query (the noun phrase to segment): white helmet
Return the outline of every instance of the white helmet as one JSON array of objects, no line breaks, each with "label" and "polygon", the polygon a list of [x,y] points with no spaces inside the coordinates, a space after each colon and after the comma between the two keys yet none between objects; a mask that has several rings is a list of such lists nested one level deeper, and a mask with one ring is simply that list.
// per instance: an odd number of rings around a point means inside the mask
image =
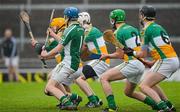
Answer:
[{"label": "white helmet", "polygon": [[90,16],[88,12],[82,12],[80,13],[79,14],[78,20],[79,22],[83,27],[85,24],[90,24],[91,23],[90,20]]}]

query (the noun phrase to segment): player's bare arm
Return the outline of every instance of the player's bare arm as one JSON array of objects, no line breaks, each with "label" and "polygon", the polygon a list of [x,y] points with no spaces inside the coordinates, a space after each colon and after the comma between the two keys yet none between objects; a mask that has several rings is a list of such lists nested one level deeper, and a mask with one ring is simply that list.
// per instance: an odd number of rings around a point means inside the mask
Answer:
[{"label": "player's bare arm", "polygon": [[102,54],[101,59],[100,57],[101,60],[110,58],[111,59],[123,59],[124,57],[124,51],[122,49],[118,48],[115,50],[117,51],[111,54]]},{"label": "player's bare arm", "polygon": [[44,50],[41,52],[41,57],[46,58],[53,56],[55,56],[58,52],[62,51],[63,47],[64,46],[60,44],[59,43],[56,47],[49,52],[48,52]]}]

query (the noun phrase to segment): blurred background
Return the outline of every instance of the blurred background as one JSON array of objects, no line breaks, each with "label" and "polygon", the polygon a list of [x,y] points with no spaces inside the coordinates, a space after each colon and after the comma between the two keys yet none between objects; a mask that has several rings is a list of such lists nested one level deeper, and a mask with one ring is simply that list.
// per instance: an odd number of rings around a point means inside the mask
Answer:
[{"label": "blurred background", "polygon": [[[17,42],[17,49],[19,60],[19,73],[22,74],[26,74],[26,75],[30,72],[43,72],[47,70],[42,69],[41,63],[36,54],[34,50],[30,44],[30,39],[26,29],[24,25],[19,18],[19,14],[21,10],[27,10],[30,15],[32,30],[37,40],[43,43],[45,39],[49,20],[52,8],[56,9],[54,18],[55,17],[63,16],[63,9],[69,6],[74,6],[78,7],[82,11],[87,11],[90,13],[92,22],[94,26],[98,27],[102,31],[108,28],[111,28],[108,17],[111,10],[118,8],[122,8],[126,11],[127,17],[126,22],[138,28],[139,28],[138,15],[138,11],[141,6],[147,4],[154,6],[157,10],[157,22],[165,28],[169,34],[173,45],[175,49],[180,57],[180,0],[0,0],[0,37],[1,49],[3,41],[5,29],[9,28],[12,30],[13,34],[12,34],[15,38]],[[4,74],[7,74],[7,66],[3,63],[5,63],[1,52],[0,61],[0,83],[7,79]],[[54,60],[49,60],[48,65],[51,69],[56,65]],[[109,52],[113,52],[114,50],[113,46],[108,46]],[[118,61],[112,61],[112,66],[113,66],[119,63]],[[22,79],[27,76],[23,76]],[[174,80],[178,78],[173,78]]]}]

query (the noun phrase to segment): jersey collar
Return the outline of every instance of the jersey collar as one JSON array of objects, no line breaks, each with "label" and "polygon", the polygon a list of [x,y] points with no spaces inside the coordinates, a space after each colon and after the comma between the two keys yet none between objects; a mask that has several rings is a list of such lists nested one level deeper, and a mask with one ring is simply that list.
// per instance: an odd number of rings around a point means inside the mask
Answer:
[{"label": "jersey collar", "polygon": [[90,32],[92,29],[92,25],[91,23],[88,29],[85,29],[85,36],[87,36]]},{"label": "jersey collar", "polygon": [[76,21],[71,21],[68,26],[69,26],[76,24],[80,24]]},{"label": "jersey collar", "polygon": [[114,34],[116,34],[118,30],[124,26],[125,24],[126,23],[122,23],[115,31]]},{"label": "jersey collar", "polygon": [[145,24],[143,29],[145,30],[145,29],[153,23],[154,23],[154,21],[150,21]]}]

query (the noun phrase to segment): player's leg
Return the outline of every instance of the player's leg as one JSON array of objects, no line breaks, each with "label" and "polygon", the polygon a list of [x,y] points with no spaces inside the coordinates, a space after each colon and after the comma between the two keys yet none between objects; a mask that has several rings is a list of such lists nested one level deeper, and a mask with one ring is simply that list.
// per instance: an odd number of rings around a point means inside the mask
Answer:
[{"label": "player's leg", "polygon": [[87,96],[93,95],[92,89],[90,88],[89,84],[85,81],[85,77],[83,76],[79,76],[81,77],[77,78],[75,82],[86,95]]},{"label": "player's leg", "polygon": [[[141,91],[148,95],[149,96],[153,99],[158,103],[158,106],[160,110],[169,110],[169,107],[168,107],[166,102],[161,99],[162,95],[162,91],[157,91],[157,92],[153,89],[153,87],[166,78],[170,77],[179,67],[179,62],[178,58],[170,58],[168,59],[160,60],[156,62],[153,66],[150,71],[145,77],[145,78],[140,85],[140,87]],[[155,89],[157,90],[157,88]],[[161,94],[159,93],[161,92]],[[161,95],[161,97],[159,96]]]},{"label": "player's leg", "polygon": [[62,110],[73,110],[78,108],[72,104],[72,103],[64,93],[60,90],[58,90],[60,89],[56,87],[59,83],[56,81],[52,79],[50,79],[47,84],[46,87],[46,91],[47,91],[58,99],[61,103],[62,104],[61,107]]},{"label": "player's leg", "polygon": [[58,82],[52,79],[49,79],[49,80],[46,86],[45,90],[47,91],[58,99],[62,97],[63,95],[64,97],[64,93],[57,88],[56,86],[61,84],[58,83]]},{"label": "player's leg", "polygon": [[162,110],[167,110],[169,109],[165,102],[162,100],[161,99],[159,95],[152,87],[154,86],[165,79],[166,77],[158,73],[150,72],[147,74],[146,73],[144,80],[141,82],[140,87],[139,85],[141,91],[151,97],[157,104],[159,109]]},{"label": "player's leg", "polygon": [[120,71],[117,67],[113,67],[115,68],[110,69],[101,75],[103,76],[100,77],[100,81],[104,92],[106,96],[106,98],[108,102],[108,108],[107,108],[102,112],[116,111],[117,108],[114,97],[112,90],[112,88],[110,84],[111,81],[121,80],[126,78]]},{"label": "player's leg", "polygon": [[[63,86],[62,84],[57,84],[56,87],[60,90],[66,95],[68,94],[66,90]],[[50,79],[52,75],[53,71],[54,70],[50,71],[47,77],[47,80],[51,80]],[[52,94],[50,94],[45,88],[44,93],[48,96],[52,96]]]},{"label": "player's leg", "polygon": [[71,88],[68,86],[64,84],[63,85],[64,87],[66,92],[68,93],[66,94],[70,94],[71,92]]},{"label": "player's leg", "polygon": [[83,76],[79,76],[81,77],[77,78],[75,82],[76,82],[76,83],[80,88],[86,95],[87,96],[89,101],[86,105],[86,107],[91,107],[89,108],[97,107],[101,105],[102,105],[102,101],[97,97],[99,96],[96,96],[94,92],[91,88],[89,84],[87,82],[85,77]]},{"label": "player's leg", "polygon": [[147,96],[140,92],[135,91],[135,89],[137,85],[136,83],[133,83],[127,80],[126,81],[126,86],[124,91],[125,95],[131,98],[133,98],[142,102],[143,102],[148,105],[152,107],[153,109],[158,110],[157,104],[156,103],[152,98]]},{"label": "player's leg", "polygon": [[176,111],[175,107],[174,106],[168,99],[166,95],[159,85],[157,85],[152,88],[157,92],[160,97],[172,111]]},{"label": "player's leg", "polygon": [[97,60],[93,60],[89,62],[88,61],[87,65],[83,66],[82,72],[84,75],[79,77],[77,81],[76,81],[82,90],[87,96],[89,100],[89,102],[85,105],[88,107],[97,107],[103,104],[102,100],[96,95],[90,86],[86,81],[86,79],[91,78],[98,77],[102,76],[100,75],[102,74],[109,69],[109,65],[106,62]]},{"label": "player's leg", "polygon": [[[45,88],[47,92],[48,92],[54,96],[60,101],[62,105],[61,104],[61,109],[72,110],[77,109],[77,106],[72,103],[66,94],[63,93],[62,90],[61,90],[58,88],[59,86],[57,88],[57,85],[62,85],[62,82],[67,79],[67,77],[71,75],[73,72],[74,74],[74,71],[66,67],[62,64],[60,64],[62,63],[58,64],[55,68],[52,73],[52,75],[50,79],[47,84],[46,88]],[[64,89],[65,91],[64,87],[65,86],[61,86]]]},{"label": "player's leg", "polygon": [[77,106],[78,106],[81,101],[82,101],[82,97],[77,94],[73,92],[72,94],[70,88],[70,87],[72,83],[73,83],[76,78],[77,80],[77,77],[81,76],[78,74],[79,68],[75,73],[71,74],[62,81],[62,83],[67,93],[67,95],[72,103]]}]

